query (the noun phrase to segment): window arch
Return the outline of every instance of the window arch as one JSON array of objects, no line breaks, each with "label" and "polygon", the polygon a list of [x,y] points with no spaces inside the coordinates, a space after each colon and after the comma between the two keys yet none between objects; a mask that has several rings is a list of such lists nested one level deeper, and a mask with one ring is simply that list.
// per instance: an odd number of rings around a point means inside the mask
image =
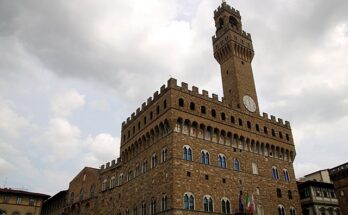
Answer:
[{"label": "window arch", "polygon": [[292,191],[290,190],[288,190],[288,199],[291,199],[289,200],[293,199],[292,195]]},{"label": "window arch", "polygon": [[161,202],[161,211],[166,211],[168,209],[167,205],[168,199],[166,194],[165,193],[162,197]]},{"label": "window arch", "polygon": [[115,176],[112,176],[110,182],[110,188],[114,188],[116,185],[116,181]]},{"label": "window arch", "polygon": [[279,180],[279,176],[278,172],[277,167],[273,166],[272,169],[272,175],[273,179],[278,180]]},{"label": "window arch", "polygon": [[213,109],[211,111],[212,118],[213,116],[215,119],[216,115],[216,111],[217,110]]},{"label": "window arch", "polygon": [[189,210],[194,210],[194,195],[191,193],[185,193],[184,196],[184,209]]},{"label": "window arch", "polygon": [[152,210],[150,210],[151,214],[152,215],[156,214],[156,199],[154,196],[151,200],[151,205],[150,209]]},{"label": "window arch", "polygon": [[258,168],[256,163],[252,163],[252,173],[256,175],[260,174],[258,172]]},{"label": "window arch", "polygon": [[243,126],[243,122],[241,118],[238,119],[239,126]]},{"label": "window arch", "polygon": [[124,175],[122,172],[119,176],[119,185],[122,185],[124,181]]},{"label": "window arch", "polygon": [[155,152],[152,156],[151,161],[151,168],[155,168],[157,165],[157,156]]},{"label": "window arch", "polygon": [[235,124],[235,120],[234,116],[231,116],[231,123],[234,124]]},{"label": "window arch", "polygon": [[240,171],[240,163],[238,159],[234,159],[234,170],[238,172]]},{"label": "window arch", "polygon": [[143,163],[142,168],[142,172],[145,173],[147,172],[147,160],[144,160]]},{"label": "window arch", "polygon": [[223,111],[221,114],[221,118],[224,122],[226,119],[226,115]]},{"label": "window arch", "polygon": [[278,205],[278,215],[285,215],[285,210],[283,205]]},{"label": "window arch", "polygon": [[201,155],[201,163],[207,165],[211,164],[210,163],[210,156],[208,151],[204,150],[202,150]]},{"label": "window arch", "polygon": [[102,191],[105,191],[107,188],[107,179],[104,179],[102,183]]},{"label": "window arch", "polygon": [[230,214],[231,212],[231,208],[229,198],[228,200],[225,196],[224,199],[223,197],[221,201],[222,213],[225,214]]},{"label": "window arch", "polygon": [[294,207],[290,207],[290,215],[296,215],[296,211]]},{"label": "window arch", "polygon": [[163,105],[164,109],[168,108],[167,107],[167,102],[168,101],[164,100]]},{"label": "window arch", "polygon": [[184,146],[183,149],[183,159],[185,160],[192,161],[192,156],[193,158],[192,154],[192,150],[190,146]]},{"label": "window arch", "polygon": [[280,198],[282,197],[282,192],[280,188],[278,188],[276,189],[277,197]]},{"label": "window arch", "polygon": [[213,201],[211,197],[212,196],[206,195],[205,195],[203,199],[203,204],[205,213],[206,212],[213,212],[214,210],[213,205]]},{"label": "window arch", "polygon": [[284,175],[284,179],[286,182],[290,182],[289,174],[287,169],[284,169],[283,172]]},{"label": "window arch", "polygon": [[195,109],[195,103],[191,102],[190,105],[190,110],[194,111]]},{"label": "window arch", "polygon": [[164,147],[162,150],[162,154],[161,158],[162,160],[160,161],[164,162],[167,161],[168,157],[168,151],[167,147]]},{"label": "window arch", "polygon": [[184,99],[183,98],[179,98],[178,102],[180,107],[184,107]]},{"label": "window arch", "polygon": [[201,112],[202,114],[206,114],[206,107],[205,106],[201,106]]},{"label": "window arch", "polygon": [[227,165],[226,164],[226,158],[223,154],[219,154],[218,157],[218,166],[221,168],[226,169]]}]

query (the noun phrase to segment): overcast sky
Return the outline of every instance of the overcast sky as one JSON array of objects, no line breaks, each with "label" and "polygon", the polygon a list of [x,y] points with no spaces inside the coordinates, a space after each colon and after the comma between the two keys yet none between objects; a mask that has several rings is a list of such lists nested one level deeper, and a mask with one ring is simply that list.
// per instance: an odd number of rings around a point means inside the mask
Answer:
[{"label": "overcast sky", "polygon": [[[179,82],[183,81],[222,96],[220,69],[213,57],[211,37],[214,33],[213,11],[220,4],[221,0],[71,0],[67,1],[17,0],[0,0],[0,186],[23,188],[38,192],[53,194],[68,187],[69,181],[85,166],[99,167],[103,163],[119,157],[120,124],[163,84],[171,77],[177,78]],[[261,111],[291,121],[297,154],[294,164],[297,178],[316,170],[333,167],[347,161],[348,143],[348,0],[315,0],[311,1],[295,0],[235,0],[228,3],[241,11],[244,30],[251,33],[256,54],[253,63],[253,68]]]}]

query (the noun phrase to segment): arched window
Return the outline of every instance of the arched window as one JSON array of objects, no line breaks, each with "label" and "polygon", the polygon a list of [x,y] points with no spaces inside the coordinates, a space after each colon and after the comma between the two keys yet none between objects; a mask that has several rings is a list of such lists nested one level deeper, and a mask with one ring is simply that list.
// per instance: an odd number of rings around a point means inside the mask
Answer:
[{"label": "arched window", "polygon": [[108,188],[106,187],[107,185],[107,179],[104,179],[103,183],[102,181],[102,191],[104,191]]},{"label": "arched window", "polygon": [[188,146],[184,146],[183,149],[183,159],[185,160],[192,161],[192,149]]},{"label": "arched window", "polygon": [[168,158],[168,151],[167,147],[166,147],[162,149],[162,162],[165,162]]},{"label": "arched window", "polygon": [[224,122],[226,120],[226,116],[225,113],[222,112],[221,114],[221,118]]},{"label": "arched window", "polygon": [[124,176],[122,172],[119,176],[119,185],[122,185],[124,181]]},{"label": "arched window", "polygon": [[145,173],[147,172],[147,160],[145,160],[143,161],[142,172]]},{"label": "arched window", "polygon": [[232,16],[229,17],[229,22],[232,28],[234,28],[238,29],[238,22],[236,18]]},{"label": "arched window", "polygon": [[267,134],[268,134],[268,130],[266,126],[264,126],[264,133]]},{"label": "arched window", "polygon": [[133,209],[133,214],[131,215],[137,215],[137,211],[138,212],[136,205]]},{"label": "arched window", "polygon": [[180,107],[184,107],[184,99],[180,98],[178,102]]},{"label": "arched window", "polygon": [[219,30],[223,28],[224,26],[224,22],[222,18],[219,18],[219,24],[217,30]]},{"label": "arched window", "polygon": [[216,115],[216,111],[217,110],[213,109],[211,111],[212,118],[213,116],[215,119]]},{"label": "arched window", "polygon": [[231,123],[234,124],[235,124],[235,120],[234,116],[231,116]]},{"label": "arched window", "polygon": [[84,192],[82,188],[80,189],[80,193],[79,198],[81,202],[84,198]]},{"label": "arched window", "polygon": [[191,102],[190,105],[190,110],[194,111],[195,109],[195,103]]},{"label": "arched window", "polygon": [[288,199],[292,200],[290,199],[294,198],[292,196],[292,191],[290,190],[288,190]]},{"label": "arched window", "polygon": [[93,183],[93,185],[91,185],[90,192],[90,198],[93,198],[95,195],[96,187]]},{"label": "arched window", "polygon": [[168,209],[167,206],[167,195],[163,195],[161,201],[161,211],[166,211]]},{"label": "arched window", "polygon": [[285,215],[285,210],[283,205],[278,205],[278,215]]},{"label": "arched window", "polygon": [[152,155],[151,164],[151,168],[155,168],[157,165],[157,156],[155,153]]},{"label": "arched window", "polygon": [[206,107],[205,106],[201,106],[201,112],[202,114],[206,114]]},{"label": "arched window", "polygon": [[282,193],[280,188],[278,188],[276,189],[277,197],[280,198],[282,197]]},{"label": "arched window", "polygon": [[294,207],[290,207],[290,215],[296,215],[296,211]]},{"label": "arched window", "polygon": [[206,197],[205,195],[203,199],[204,211],[207,212],[212,212],[214,211],[213,206],[213,201],[211,197],[206,195]]},{"label": "arched window", "polygon": [[231,209],[230,202],[227,198],[223,198],[221,201],[222,211],[223,214],[229,214],[231,213]]},{"label": "arched window", "polygon": [[218,157],[218,166],[221,168],[226,169],[226,159],[224,155],[220,154]]},{"label": "arched window", "polygon": [[277,167],[273,166],[272,169],[272,175],[273,179],[278,180],[279,180],[279,176],[278,172]]},{"label": "arched window", "polygon": [[151,215],[157,214],[156,213],[156,199],[153,197],[151,200],[151,209],[150,207],[151,211]]},{"label": "arched window", "polygon": [[167,102],[168,101],[164,100],[163,105],[164,109],[168,108],[167,107]]},{"label": "arched window", "polygon": [[129,215],[129,209],[126,210],[126,215]]},{"label": "arched window", "polygon": [[146,204],[144,201],[142,204],[141,215],[146,215]]},{"label": "arched window", "polygon": [[252,173],[256,175],[260,174],[258,172],[258,168],[256,163],[252,163]]},{"label": "arched window", "polygon": [[184,196],[184,209],[189,210],[194,210],[194,197],[192,193],[185,193]]},{"label": "arched window", "polygon": [[247,121],[247,125],[248,129],[251,129],[251,122],[249,121]]},{"label": "arched window", "polygon": [[204,150],[202,150],[201,155],[201,163],[204,164],[209,165],[210,163],[210,157],[208,151]]},{"label": "arched window", "polygon": [[255,125],[256,131],[260,132],[258,131],[260,131],[259,125],[257,124]]},{"label": "arched window", "polygon": [[240,171],[240,163],[238,159],[234,159],[234,170],[238,172]]},{"label": "arched window", "polygon": [[116,181],[114,175],[112,178],[111,176],[110,184],[110,188],[114,188],[116,185]]},{"label": "arched window", "polygon": [[238,119],[239,126],[243,126],[243,122],[241,118]]},{"label": "arched window", "polygon": [[289,174],[287,169],[284,169],[283,172],[284,175],[284,179],[286,182],[290,182]]}]

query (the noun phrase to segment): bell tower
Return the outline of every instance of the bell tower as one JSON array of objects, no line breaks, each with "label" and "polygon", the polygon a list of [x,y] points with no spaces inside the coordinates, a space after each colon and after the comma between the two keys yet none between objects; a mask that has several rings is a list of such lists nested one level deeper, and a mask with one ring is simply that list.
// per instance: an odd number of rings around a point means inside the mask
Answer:
[{"label": "bell tower", "polygon": [[214,12],[214,17],[216,29],[215,37],[213,35],[213,44],[214,56],[220,65],[221,71],[224,99],[232,109],[239,109],[250,114],[259,115],[259,111],[258,102],[251,63],[254,56],[253,43],[252,45],[251,35],[243,31],[240,13],[225,2],[224,0],[221,5]]}]

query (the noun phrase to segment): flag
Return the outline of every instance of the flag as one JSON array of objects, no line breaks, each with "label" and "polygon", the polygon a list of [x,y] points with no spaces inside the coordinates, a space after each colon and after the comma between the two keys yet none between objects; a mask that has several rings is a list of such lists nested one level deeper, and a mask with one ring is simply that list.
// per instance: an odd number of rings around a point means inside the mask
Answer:
[{"label": "flag", "polygon": [[249,213],[253,213],[255,209],[255,206],[254,197],[252,193],[251,198],[248,205],[248,211]]},{"label": "flag", "polygon": [[247,209],[249,209],[250,205],[250,201],[248,193],[246,195],[245,201],[246,203],[245,204]]}]

